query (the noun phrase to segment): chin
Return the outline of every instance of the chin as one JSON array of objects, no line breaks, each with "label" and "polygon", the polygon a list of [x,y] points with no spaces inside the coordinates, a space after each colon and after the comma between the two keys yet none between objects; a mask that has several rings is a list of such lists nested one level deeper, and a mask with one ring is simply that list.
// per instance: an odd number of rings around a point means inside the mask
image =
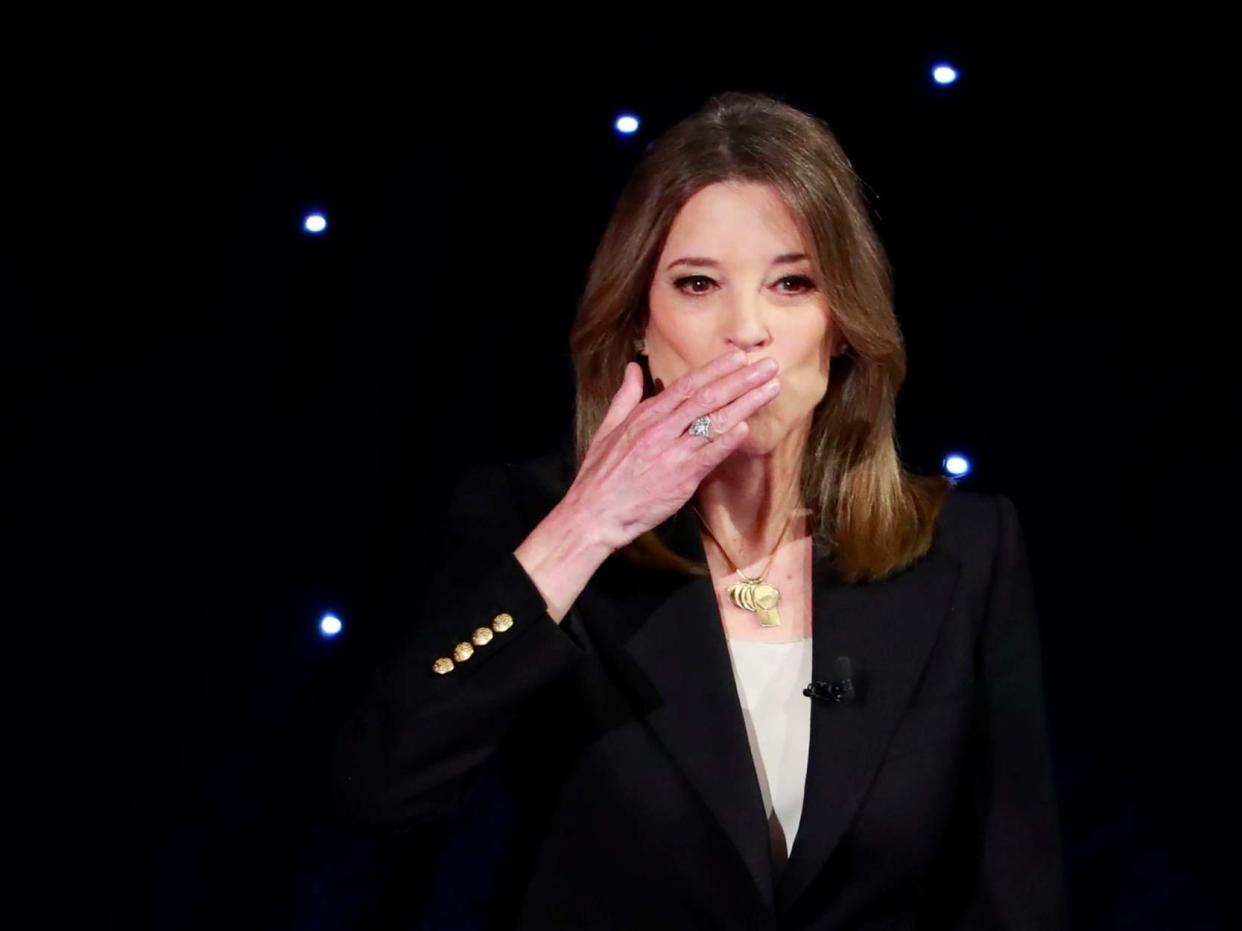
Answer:
[{"label": "chin", "polygon": [[735,450],[733,455],[762,456],[770,455],[779,444],[781,438],[770,424],[756,423],[752,418],[747,436]]}]

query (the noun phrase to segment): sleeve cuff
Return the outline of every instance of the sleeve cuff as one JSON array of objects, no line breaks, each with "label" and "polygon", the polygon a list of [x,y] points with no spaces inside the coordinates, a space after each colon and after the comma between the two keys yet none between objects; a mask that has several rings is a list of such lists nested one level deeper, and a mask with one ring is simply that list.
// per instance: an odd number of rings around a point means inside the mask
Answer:
[{"label": "sleeve cuff", "polygon": [[513,552],[505,551],[496,563],[479,578],[478,584],[455,609],[450,608],[454,620],[444,627],[446,635],[442,644],[431,642],[420,658],[423,676],[458,682],[485,674],[515,677],[510,684],[520,686],[522,680],[536,681],[556,675],[586,653],[583,647],[548,614],[544,597]]}]

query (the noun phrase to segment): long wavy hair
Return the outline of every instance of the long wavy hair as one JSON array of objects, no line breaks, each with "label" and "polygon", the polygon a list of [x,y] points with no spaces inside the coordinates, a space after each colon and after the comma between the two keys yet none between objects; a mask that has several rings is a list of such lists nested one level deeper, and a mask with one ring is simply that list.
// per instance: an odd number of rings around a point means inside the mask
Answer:
[{"label": "long wavy hair", "polygon": [[[844,352],[834,358],[827,393],[815,409],[801,470],[802,499],[811,509],[812,544],[847,584],[879,580],[912,564],[930,549],[936,520],[953,485],[949,477],[912,474],[900,461],[895,426],[895,400],[906,373],[904,341],[893,308],[891,266],[869,216],[858,176],[826,121],[767,94],[731,91],[715,96],[648,146],[620,193],[591,262],[570,335],[570,350],[575,372],[574,443],[578,469],[631,360],[641,362],[649,394],[652,381],[645,356],[636,356],[633,340],[647,328],[647,294],[669,230],[681,206],[705,185],[728,181],[760,182],[773,186],[798,223],[819,281],[824,284]],[[634,562],[700,575],[710,574],[706,564],[689,560],[673,550],[660,531],[668,522],[633,539],[620,553]]]}]

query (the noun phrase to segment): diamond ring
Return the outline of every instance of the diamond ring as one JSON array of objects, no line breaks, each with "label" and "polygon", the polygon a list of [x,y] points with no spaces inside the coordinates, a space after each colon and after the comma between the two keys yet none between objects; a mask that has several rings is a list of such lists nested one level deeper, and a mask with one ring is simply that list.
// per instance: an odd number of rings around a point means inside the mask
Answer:
[{"label": "diamond ring", "polygon": [[704,415],[694,420],[688,430],[688,435],[705,437],[709,441],[713,439],[711,431],[711,419],[709,415]]}]

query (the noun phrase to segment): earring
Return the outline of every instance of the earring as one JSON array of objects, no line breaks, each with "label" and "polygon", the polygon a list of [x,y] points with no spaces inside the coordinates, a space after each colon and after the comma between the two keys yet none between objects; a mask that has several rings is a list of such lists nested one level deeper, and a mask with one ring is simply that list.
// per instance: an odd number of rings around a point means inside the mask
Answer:
[{"label": "earring", "polygon": [[646,346],[645,337],[640,337],[634,340],[634,345],[635,351],[641,354],[646,352]]}]

